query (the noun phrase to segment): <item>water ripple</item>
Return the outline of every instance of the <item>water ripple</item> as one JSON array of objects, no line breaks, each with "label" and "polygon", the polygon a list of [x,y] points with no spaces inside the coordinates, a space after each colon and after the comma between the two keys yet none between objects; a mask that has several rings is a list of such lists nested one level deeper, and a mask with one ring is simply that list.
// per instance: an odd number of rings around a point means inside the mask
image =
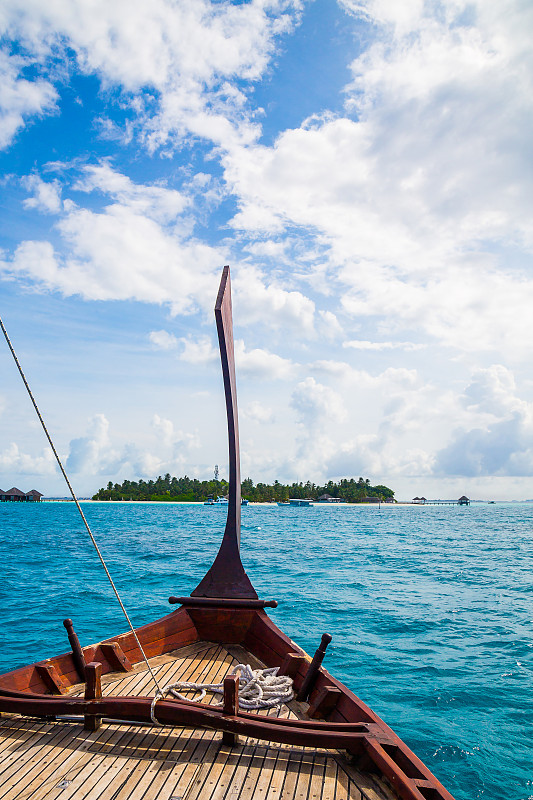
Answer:
[{"label": "water ripple", "polygon": [[[532,795],[533,748],[527,728],[533,718],[533,643],[531,631],[533,581],[532,504],[499,504],[491,506],[412,508],[343,508],[283,509],[253,506],[242,509],[242,558],[260,597],[276,597],[281,604],[271,615],[280,627],[311,654],[326,629],[334,636],[325,665],[373,707],[421,757],[458,800],[525,800]],[[0,503],[0,552],[4,575],[0,587],[0,667],[3,671],[68,649],[62,619],[71,616],[84,645],[124,630],[124,620],[72,504],[17,505]],[[140,625],[169,612],[168,595],[190,593],[208,569],[218,549],[225,523],[224,514],[207,514],[202,505],[86,504],[85,511],[135,624]]]}]

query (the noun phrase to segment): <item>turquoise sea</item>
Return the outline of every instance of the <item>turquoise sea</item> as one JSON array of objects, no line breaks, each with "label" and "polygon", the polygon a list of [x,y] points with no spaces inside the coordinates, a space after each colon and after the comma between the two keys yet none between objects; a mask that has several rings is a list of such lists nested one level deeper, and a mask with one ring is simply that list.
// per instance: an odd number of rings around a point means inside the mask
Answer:
[{"label": "turquoise sea", "polygon": [[[244,564],[260,597],[278,599],[279,607],[270,614],[286,633],[312,654],[325,630],[334,636],[324,664],[389,723],[459,800],[533,800],[533,504],[475,504],[469,507],[316,507],[305,509],[252,506],[243,509],[242,550]],[[69,649],[61,620],[72,616],[83,646],[126,629],[125,621],[72,503],[0,504],[0,509],[0,555],[3,575],[0,585],[0,669],[4,671]],[[225,520],[224,509],[191,505],[127,503],[86,503],[84,510],[136,626],[169,612],[168,595],[190,593],[210,565],[220,542]]]}]

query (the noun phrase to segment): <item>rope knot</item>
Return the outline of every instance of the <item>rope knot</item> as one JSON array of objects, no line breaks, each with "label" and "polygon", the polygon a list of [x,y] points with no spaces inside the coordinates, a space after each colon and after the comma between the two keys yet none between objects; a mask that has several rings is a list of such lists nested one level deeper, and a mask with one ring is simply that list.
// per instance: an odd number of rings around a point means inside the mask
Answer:
[{"label": "rope knot", "polygon": [[[279,667],[252,670],[250,664],[237,664],[229,674],[234,675],[239,673],[239,707],[249,710],[272,708],[288,702],[294,698],[292,677],[284,676],[278,676]],[[204,699],[208,691],[217,694],[223,694],[223,683],[214,684],[179,681],[168,685],[162,690],[156,690],[151,706],[151,719],[154,724],[161,725],[155,716],[155,709],[157,701],[171,695],[177,699],[187,702],[199,702]],[[199,693],[198,697],[191,699],[181,694],[182,691]],[[219,702],[212,705],[221,707],[223,703]]]}]

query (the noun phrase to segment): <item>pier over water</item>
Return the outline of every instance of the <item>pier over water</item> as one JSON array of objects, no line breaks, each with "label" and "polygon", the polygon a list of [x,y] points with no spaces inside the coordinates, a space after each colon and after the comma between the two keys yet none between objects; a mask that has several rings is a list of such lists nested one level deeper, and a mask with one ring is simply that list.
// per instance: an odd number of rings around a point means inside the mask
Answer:
[{"label": "pier over water", "polygon": [[438,499],[434,500],[428,500],[423,497],[416,497],[412,499],[412,504],[421,505],[470,505],[470,500],[466,496],[462,496],[457,500],[442,500]]}]

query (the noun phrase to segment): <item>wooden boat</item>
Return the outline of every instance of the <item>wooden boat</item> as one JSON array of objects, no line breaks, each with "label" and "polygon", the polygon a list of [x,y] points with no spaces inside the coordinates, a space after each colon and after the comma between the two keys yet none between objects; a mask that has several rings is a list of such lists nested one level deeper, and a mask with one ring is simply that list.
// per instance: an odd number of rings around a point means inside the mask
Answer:
[{"label": "wooden boat", "polygon": [[[82,649],[70,620],[65,620],[71,651],[0,676],[0,779],[3,800],[65,800],[72,797],[90,800],[198,800],[304,799],[333,800],[453,800],[449,793],[391,729],[370,708],[321,666],[330,637],[325,633],[312,660],[272,622],[264,610],[278,603],[259,599],[243,567],[240,554],[240,469],[229,268],[224,269],[215,309],[224,381],[229,437],[230,488],[227,521],[220,549],[211,568],[190,596],[169,598],[180,607],[153,623]],[[269,710],[245,711],[239,705],[239,678],[229,673],[237,662],[257,669],[279,667],[278,674],[292,678],[295,698]],[[160,686],[180,680],[223,685],[223,704],[154,696],[154,678]]]}]

